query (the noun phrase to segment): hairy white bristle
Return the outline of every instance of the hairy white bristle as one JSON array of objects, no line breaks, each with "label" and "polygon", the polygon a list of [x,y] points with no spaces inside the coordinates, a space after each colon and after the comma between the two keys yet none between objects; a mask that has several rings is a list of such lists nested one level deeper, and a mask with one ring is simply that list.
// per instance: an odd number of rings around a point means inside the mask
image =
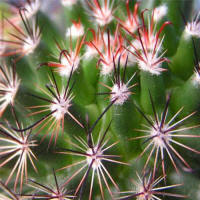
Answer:
[{"label": "hairy white bristle", "polygon": [[[104,25],[108,24],[113,20],[112,11],[111,9],[104,7],[102,7],[102,12],[98,9],[96,9],[95,18],[97,23],[101,26],[106,26]],[[102,14],[103,12],[103,16]]]},{"label": "hairy white bristle", "polygon": [[40,38],[39,38],[36,40],[35,40],[28,36],[25,41],[23,47],[23,52],[27,54],[26,55],[32,54],[36,48],[39,44],[40,40]]},{"label": "hairy white bristle", "polygon": [[68,7],[70,7],[77,3],[77,0],[61,0],[62,5]]},{"label": "hairy white bristle", "polygon": [[87,158],[87,162],[89,166],[90,166],[90,165],[92,162],[93,160],[92,168],[95,169],[99,168],[100,167],[101,159],[102,158],[98,157],[103,155],[103,153],[99,147],[98,151],[96,146],[95,148],[94,146],[93,150],[90,148],[88,149],[86,153],[88,154]]},{"label": "hairy white bristle", "polygon": [[73,36],[71,37],[76,38],[82,36],[84,33],[84,28],[82,24],[81,23],[79,24],[72,24],[72,26],[68,28],[67,27],[66,33],[66,37],[68,37]]},{"label": "hairy white bristle", "polygon": [[24,9],[25,7],[25,12],[28,18],[29,18],[36,14],[39,9],[41,4],[41,0],[34,0],[30,1],[30,5],[29,3],[26,3]]},{"label": "hairy white bristle", "polygon": [[163,125],[162,129],[160,131],[160,129],[157,124],[154,124],[154,126],[156,129],[156,130],[152,127],[150,134],[153,138],[153,141],[156,146],[161,148],[165,148],[166,146],[167,143],[168,145],[170,138],[171,140],[171,136],[166,132],[165,132],[168,128],[168,126],[167,125]]},{"label": "hairy white bristle", "polygon": [[164,5],[161,5],[155,8],[154,11],[154,21],[158,22],[159,21],[165,16],[166,16],[167,12],[168,12],[168,8],[166,4],[162,4]]},{"label": "hairy white bristle", "polygon": [[193,36],[199,38],[200,36],[200,23],[199,19],[200,15],[200,11],[195,18],[195,19],[190,22],[187,23],[185,27],[185,38],[189,38],[189,36]]},{"label": "hairy white bristle", "polygon": [[80,57],[75,55],[75,53],[73,52],[71,52],[71,55],[66,57],[67,56],[63,56],[61,59],[61,63],[63,66],[64,67],[59,67],[59,69],[58,70],[60,75],[63,76],[69,77],[69,76],[71,72],[73,66],[73,71],[74,71],[78,68],[80,60]]},{"label": "hairy white bristle", "polygon": [[131,93],[129,91],[126,85],[127,84],[124,84],[120,82],[119,86],[118,84],[115,84],[113,85],[111,93],[112,93],[110,99],[111,97],[111,101],[112,101],[116,100],[114,104],[119,105],[125,104],[124,103],[129,97]]},{"label": "hairy white bristle", "polygon": [[55,104],[51,104],[50,109],[52,111],[57,110],[51,115],[54,117],[58,120],[62,119],[67,112],[68,114],[68,110],[71,105],[71,101],[73,97],[71,96],[68,98],[67,99],[62,97],[63,96],[62,94],[59,100],[59,101],[56,99],[54,99],[54,102],[56,102]]},{"label": "hairy white bristle", "polygon": [[112,72],[113,68],[113,61],[111,61],[107,63],[101,63],[101,75],[108,75]]},{"label": "hairy white bristle", "polygon": [[144,55],[141,57],[144,57],[144,60],[138,59],[137,60],[139,68],[144,71],[147,71],[154,75],[160,75],[160,74],[163,70],[164,69],[160,68],[161,63],[157,62],[159,58],[160,57],[152,56],[152,53],[148,53],[146,58],[145,55],[141,54]]},{"label": "hairy white bristle", "polygon": [[193,76],[192,79],[193,84],[195,87],[199,87],[200,85],[200,74],[196,71],[195,71]]}]

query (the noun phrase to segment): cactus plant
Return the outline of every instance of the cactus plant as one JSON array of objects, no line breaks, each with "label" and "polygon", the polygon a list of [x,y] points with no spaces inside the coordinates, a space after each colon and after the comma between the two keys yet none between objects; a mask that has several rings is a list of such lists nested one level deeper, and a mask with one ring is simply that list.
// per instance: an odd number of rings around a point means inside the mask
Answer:
[{"label": "cactus plant", "polygon": [[50,2],[46,0],[5,0],[0,3],[1,18],[0,23],[0,182],[0,199],[57,199],[61,200],[68,199],[119,199],[123,200],[134,199],[140,200],[181,199],[198,200],[200,196],[199,189],[199,178],[200,130],[199,125],[200,69],[199,63],[200,11],[194,9],[197,1],[144,0],[138,1],[127,0],[123,1],[115,0],[63,0]]}]

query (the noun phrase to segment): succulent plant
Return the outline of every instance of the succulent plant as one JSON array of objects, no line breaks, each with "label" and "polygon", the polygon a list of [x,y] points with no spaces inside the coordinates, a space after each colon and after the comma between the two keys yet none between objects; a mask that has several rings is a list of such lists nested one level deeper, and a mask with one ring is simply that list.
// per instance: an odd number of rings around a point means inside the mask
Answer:
[{"label": "succulent plant", "polygon": [[167,199],[187,199],[196,200],[200,198],[199,164],[200,144],[199,112],[200,94],[200,67],[199,62],[200,12],[197,8],[198,1],[176,0],[143,0],[139,1],[123,0],[62,0],[58,1],[36,0],[5,0],[0,2],[1,19],[0,24],[0,199],[4,200],[11,199],[55,199],[62,200],[77,199],[81,200],[88,199],[154,200]]}]

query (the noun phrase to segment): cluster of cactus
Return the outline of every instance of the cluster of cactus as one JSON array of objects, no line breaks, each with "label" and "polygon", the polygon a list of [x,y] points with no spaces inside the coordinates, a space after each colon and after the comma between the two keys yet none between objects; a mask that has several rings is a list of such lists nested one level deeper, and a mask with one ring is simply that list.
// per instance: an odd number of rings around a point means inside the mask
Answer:
[{"label": "cluster of cactus", "polygon": [[40,9],[48,0],[20,0],[14,1],[8,0],[0,4],[1,19],[0,24],[0,153],[0,199],[56,199],[61,200],[68,199],[110,199],[127,200],[131,199],[144,200],[177,199],[185,198],[195,200],[200,199],[199,163],[200,145],[199,123],[200,71],[199,63],[200,13],[194,11],[195,1],[179,0],[143,0],[139,1],[129,0],[61,0],[47,9]]}]

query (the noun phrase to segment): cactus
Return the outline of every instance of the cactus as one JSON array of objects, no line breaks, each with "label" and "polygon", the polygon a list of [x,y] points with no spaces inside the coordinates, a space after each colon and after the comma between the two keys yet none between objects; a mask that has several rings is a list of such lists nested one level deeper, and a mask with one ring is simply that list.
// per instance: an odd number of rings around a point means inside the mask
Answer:
[{"label": "cactus", "polygon": [[[0,199],[57,199],[61,200],[68,199],[115,199],[122,200],[135,199],[139,200],[184,199],[198,200],[200,195],[199,190],[199,160],[200,148],[198,144],[200,140],[199,125],[200,69],[199,63],[200,11],[194,11],[196,1],[144,0],[139,1],[99,0],[60,0],[49,6],[48,0],[19,0],[15,1],[7,0],[0,3],[1,20],[0,25],[0,179]],[[43,7],[48,4],[48,8]]]}]

